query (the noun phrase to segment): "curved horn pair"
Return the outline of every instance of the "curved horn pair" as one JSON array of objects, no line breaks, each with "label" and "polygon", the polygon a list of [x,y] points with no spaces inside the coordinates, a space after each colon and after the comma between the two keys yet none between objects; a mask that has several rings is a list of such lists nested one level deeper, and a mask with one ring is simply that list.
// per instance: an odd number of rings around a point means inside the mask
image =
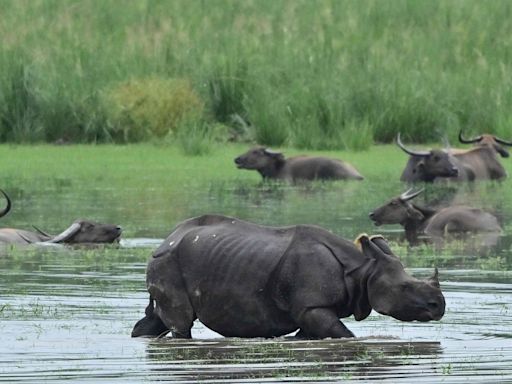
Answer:
[{"label": "curved horn pair", "polygon": [[[462,130],[460,130],[459,135],[459,140],[461,143],[470,144],[478,142],[483,139],[482,138],[482,134],[474,138],[470,139],[465,139],[462,134]],[[512,146],[512,142],[504,140],[498,137],[493,135],[494,140],[499,143],[504,145],[511,146]]]},{"label": "curved horn pair", "polygon": [[400,200],[405,201],[411,200],[412,199],[420,194],[424,191],[424,189],[414,192],[412,192],[413,188],[410,188],[410,189],[400,195]]},{"label": "curved horn pair", "polygon": [[400,133],[399,134],[398,132],[396,141],[398,146],[406,153],[412,156],[418,156],[425,157],[430,155],[430,151],[414,151],[409,149],[405,147],[401,140]]},{"label": "curved horn pair", "polygon": [[11,207],[11,201],[9,197],[6,193],[6,192],[0,189],[0,191],[4,196],[6,198],[7,204],[5,208],[0,212],[0,217],[2,217],[4,216],[10,211]]}]

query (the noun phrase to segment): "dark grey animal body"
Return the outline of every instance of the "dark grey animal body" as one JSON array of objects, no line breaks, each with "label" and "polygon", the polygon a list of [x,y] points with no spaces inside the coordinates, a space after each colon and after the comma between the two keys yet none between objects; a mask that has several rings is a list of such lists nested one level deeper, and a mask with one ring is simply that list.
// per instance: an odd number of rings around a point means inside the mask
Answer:
[{"label": "dark grey animal body", "polygon": [[338,319],[353,315],[357,321],[366,318],[372,309],[405,321],[419,320],[424,321],[440,319],[444,312],[444,301],[436,275],[428,281],[420,281],[406,274],[400,262],[381,237],[362,236],[359,240],[362,251],[350,242],[335,236],[322,228],[306,225],[278,228],[262,226],[225,216],[206,215],[182,222],[154,253],[147,266],[147,287],[151,298],[144,317],[135,326],[131,336],[157,336],[170,330],[174,337],[190,338],[192,323],[197,318],[209,328],[225,336],[248,337],[272,337],[284,335],[300,329],[299,336],[308,338],[349,337],[354,336]]},{"label": "dark grey animal body", "polygon": [[404,146],[400,139],[400,134],[397,137],[397,143],[400,148],[410,156],[405,168],[401,176],[401,181],[412,182],[432,182],[443,178],[448,180],[463,181],[486,180],[493,180],[505,178],[507,175],[505,170],[497,158],[495,149],[487,145],[483,145],[467,150],[448,150],[434,149],[426,151],[414,151],[409,149]]},{"label": "dark grey animal body", "polygon": [[[65,230],[57,235],[53,236],[39,230],[36,232],[10,228],[4,228],[0,229],[0,243],[19,244],[28,244],[41,242],[52,243],[66,243],[70,244],[85,243],[111,243],[119,240],[122,232],[122,228],[116,225],[104,224],[94,222],[86,220],[77,220]],[[12,205],[9,197],[2,189],[0,191],[6,199],[7,203],[6,207],[0,213],[0,217],[5,216],[10,210]]]},{"label": "dark grey animal body", "polygon": [[271,151],[263,147],[256,147],[251,149],[247,152],[237,157],[234,161],[238,168],[258,171],[264,179],[281,179],[290,181],[303,180],[327,180],[331,179],[335,180],[350,179],[361,180],[365,178],[350,164],[341,160],[323,157],[296,156],[286,159],[282,153]]},{"label": "dark grey animal body", "polygon": [[450,233],[481,232],[501,232],[501,228],[496,217],[491,214],[480,209],[463,206],[456,206],[443,208],[438,210],[421,207],[410,202],[415,197],[423,191],[412,193],[409,190],[398,197],[394,198],[368,215],[374,221],[375,225],[388,224],[399,224],[404,227],[407,240],[413,244],[417,242],[419,234],[425,234],[429,236],[443,236]]}]

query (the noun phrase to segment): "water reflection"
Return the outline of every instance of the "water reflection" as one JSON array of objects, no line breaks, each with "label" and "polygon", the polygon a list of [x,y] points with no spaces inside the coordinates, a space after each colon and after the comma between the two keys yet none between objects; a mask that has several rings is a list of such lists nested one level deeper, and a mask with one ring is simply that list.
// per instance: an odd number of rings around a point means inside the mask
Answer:
[{"label": "water reflection", "polygon": [[[340,379],[369,379],[398,378],[403,379],[416,377],[420,374],[425,375],[436,375],[438,371],[433,361],[439,358],[443,351],[439,342],[407,342],[399,340],[366,338],[368,339],[304,341],[278,339],[268,340],[256,339],[252,340],[230,339],[191,341],[183,341],[168,339],[161,339],[148,342],[146,349],[146,358],[153,363],[157,375],[166,380],[178,380],[182,382],[207,381],[240,381],[279,380],[283,379],[312,381]],[[396,367],[409,367],[403,371],[397,371]]]}]

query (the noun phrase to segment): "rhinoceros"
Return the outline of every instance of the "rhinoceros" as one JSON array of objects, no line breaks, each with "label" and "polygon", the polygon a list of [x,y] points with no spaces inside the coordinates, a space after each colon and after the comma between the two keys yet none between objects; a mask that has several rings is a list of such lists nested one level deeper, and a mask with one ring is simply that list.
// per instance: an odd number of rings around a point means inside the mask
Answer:
[{"label": "rhinoceros", "polygon": [[439,320],[444,314],[445,302],[436,273],[424,282],[407,274],[398,257],[394,255],[382,237],[362,235],[353,243],[336,236],[323,228],[310,225],[300,225],[278,228],[259,225],[230,217],[215,215],[205,215],[181,222],[153,254],[147,266],[147,288],[150,295],[145,317],[137,322],[131,336],[156,337],[171,332],[174,338],[191,338],[192,323],[197,318],[207,327],[224,336],[233,337],[278,337],[299,330],[296,336],[307,338],[338,338],[355,336],[339,319],[353,315],[357,321],[365,319],[373,309],[380,313],[405,321],[422,321]]}]

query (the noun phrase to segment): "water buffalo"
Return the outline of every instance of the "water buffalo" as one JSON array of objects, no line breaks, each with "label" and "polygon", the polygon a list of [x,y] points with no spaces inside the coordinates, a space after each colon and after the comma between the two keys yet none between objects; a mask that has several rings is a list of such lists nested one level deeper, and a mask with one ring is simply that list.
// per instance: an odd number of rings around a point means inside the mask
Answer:
[{"label": "water buffalo", "polygon": [[206,326],[224,336],[237,337],[277,337],[300,329],[297,336],[307,338],[354,337],[339,319],[353,315],[356,320],[364,320],[373,310],[403,321],[423,321],[438,320],[444,315],[445,303],[436,274],[426,281],[421,281],[407,274],[398,258],[391,251],[383,237],[361,235],[354,244],[316,226],[304,225],[277,228],[258,225],[234,218],[216,215],[205,215],[181,222],[154,253],[147,266],[147,288],[150,296],[145,317],[137,322],[132,332],[132,337],[145,336],[156,337],[170,331],[175,338],[190,338],[193,321],[197,318]]},{"label": "water buffalo", "polygon": [[255,147],[234,159],[235,163],[239,169],[257,170],[261,174],[264,179],[282,179],[290,181],[303,180],[353,179],[360,180],[365,179],[352,165],[341,160],[323,157],[296,156],[286,159],[282,153],[273,151],[263,147]]},{"label": "water buffalo", "polygon": [[509,153],[504,146],[512,146],[512,142],[506,141],[493,135],[487,134],[483,134],[471,139],[465,139],[463,136],[462,130],[460,130],[459,135],[459,142],[466,144],[475,144],[476,147],[485,146],[491,148],[505,158],[509,157]]},{"label": "water buffalo", "polygon": [[460,181],[488,180],[501,179],[506,177],[506,172],[497,158],[495,150],[487,145],[483,146],[479,146],[468,150],[448,150],[434,149],[427,151],[414,151],[405,147],[400,138],[400,133],[397,136],[397,145],[405,152],[410,155],[408,162],[401,176],[401,181],[414,182],[420,181],[427,182],[432,182],[441,178]]},{"label": "water buffalo", "polygon": [[403,226],[405,230],[406,239],[413,244],[417,243],[419,234],[441,237],[449,233],[482,232],[486,232],[501,233],[501,228],[496,217],[489,213],[482,210],[465,206],[455,206],[444,208],[438,210],[419,206],[410,202],[415,197],[419,195],[423,190],[411,193],[411,189],[386,203],[369,214],[370,219],[378,226],[382,224],[399,224]]},{"label": "water buffalo", "polygon": [[[11,228],[0,228],[0,243],[19,244],[28,244],[41,242],[48,243],[65,243],[69,244],[86,243],[111,243],[119,240],[122,232],[122,228],[115,225],[97,223],[87,220],[77,220],[65,230],[59,234],[54,236],[48,234],[36,228],[36,232]],[[2,189],[0,191],[6,199],[7,203],[5,208],[0,213],[0,217],[5,216],[11,209],[11,201],[8,195]]]}]

